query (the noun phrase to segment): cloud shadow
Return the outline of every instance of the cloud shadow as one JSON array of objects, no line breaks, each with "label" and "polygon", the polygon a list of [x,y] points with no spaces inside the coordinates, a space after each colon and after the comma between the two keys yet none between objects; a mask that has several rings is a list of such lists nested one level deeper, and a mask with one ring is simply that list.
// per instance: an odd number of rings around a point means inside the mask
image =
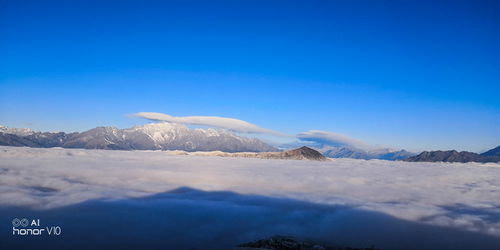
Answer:
[{"label": "cloud shadow", "polygon": [[[493,249],[500,246],[500,237],[423,224],[399,219],[381,213],[362,210],[355,207],[325,205],[289,199],[284,199],[253,195],[244,195],[231,192],[208,192],[185,187],[146,197],[120,200],[93,200],[70,206],[46,210],[37,210],[15,207],[0,207],[0,249],[229,249],[239,244],[276,235],[286,235],[334,246],[366,247],[373,246],[384,249]],[[62,234],[58,236],[12,236],[12,218],[40,219],[41,227],[55,225],[62,227]]]}]

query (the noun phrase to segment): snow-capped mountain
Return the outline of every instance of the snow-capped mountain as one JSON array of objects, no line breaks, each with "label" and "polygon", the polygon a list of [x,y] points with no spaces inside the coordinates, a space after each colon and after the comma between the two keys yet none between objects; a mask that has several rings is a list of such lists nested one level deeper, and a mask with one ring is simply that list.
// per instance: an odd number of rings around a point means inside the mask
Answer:
[{"label": "snow-capped mountain", "polygon": [[368,160],[371,159],[394,160],[402,160],[410,157],[416,155],[415,153],[409,152],[403,149],[401,150],[397,149],[385,148],[377,148],[370,150],[365,150],[345,145],[330,145],[322,143],[314,142],[301,141],[284,145],[279,148],[286,149],[298,147],[305,145],[312,148],[320,152],[325,156],[331,158],[345,158],[364,159]]},{"label": "snow-capped mountain", "polygon": [[22,136],[27,136],[32,134],[35,133],[34,131],[28,128],[10,128],[3,126],[0,125],[0,133],[13,134],[13,135]]},{"label": "snow-capped mountain", "polygon": [[193,129],[181,124],[169,123],[153,123],[126,129],[120,129],[113,127],[99,127],[80,133],[44,133],[38,132],[26,133],[26,135],[9,133],[11,131],[18,131],[7,128],[0,132],[0,145],[17,146],[82,148],[93,149],[150,150],[173,150],[196,151],[209,151],[218,150],[226,152],[258,152],[277,151],[277,149],[257,139],[238,136],[225,130],[207,129]]},{"label": "snow-capped mountain", "polygon": [[409,152],[405,150],[398,150],[386,148],[377,149],[373,150],[368,150],[368,151],[351,147],[342,146],[344,147],[326,147],[320,149],[325,156],[332,158],[342,158],[369,159],[397,160],[401,160],[416,155],[413,153]]}]

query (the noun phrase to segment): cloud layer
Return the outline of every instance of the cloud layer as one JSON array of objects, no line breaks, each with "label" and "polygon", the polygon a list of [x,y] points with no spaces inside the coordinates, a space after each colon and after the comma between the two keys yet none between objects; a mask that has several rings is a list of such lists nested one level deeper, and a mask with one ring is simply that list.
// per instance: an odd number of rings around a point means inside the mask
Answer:
[{"label": "cloud layer", "polygon": [[224,191],[208,192],[184,187],[140,198],[113,200],[97,200],[60,208],[33,211],[21,208],[0,208],[0,221],[11,221],[13,216],[31,219],[34,214],[41,219],[41,223],[46,225],[52,222],[63,227],[64,242],[38,238],[35,242],[12,237],[9,227],[0,227],[0,240],[4,249],[60,249],[64,243],[64,248],[71,249],[204,249],[232,249],[239,244],[265,238],[275,235],[286,235],[333,246],[345,246],[363,248],[373,246],[387,250],[398,249],[412,250],[417,249],[489,250],[500,244],[500,237],[491,236],[397,219],[382,213],[373,212],[346,205],[328,205],[267,196],[247,195]]},{"label": "cloud layer", "polygon": [[[373,211],[409,221],[500,236],[500,202],[497,197],[500,190],[500,164],[458,163],[420,163],[371,160],[337,159],[326,162],[190,156],[170,155],[166,152],[144,151],[121,151],[66,149],[55,148],[51,149],[0,147],[0,206],[17,206],[50,209],[68,206],[95,199],[127,199],[148,196],[185,186],[206,191],[225,190],[245,194],[253,194],[276,198],[286,198],[326,205],[345,205],[358,209]],[[310,222],[317,225],[333,226],[333,222],[319,220]],[[225,206],[224,202],[210,201],[215,206]],[[193,200],[192,204],[196,207],[197,201]],[[298,211],[295,206],[291,211]],[[203,226],[211,227],[210,223]],[[255,231],[261,231],[259,226]]]},{"label": "cloud layer", "polygon": [[214,127],[225,129],[235,132],[245,133],[249,133],[266,134],[277,136],[289,136],[280,132],[267,129],[259,127],[258,126],[242,120],[231,118],[211,116],[194,116],[176,117],[161,113],[151,112],[141,112],[134,114],[134,116],[143,118],[155,121],[162,121],[190,125],[196,125]]},{"label": "cloud layer", "polygon": [[348,146],[360,149],[367,150],[375,149],[376,146],[368,144],[360,140],[353,138],[340,134],[332,132],[323,131],[317,130],[310,130],[310,131],[299,133],[297,136],[300,140],[316,142],[328,145],[335,146]]}]

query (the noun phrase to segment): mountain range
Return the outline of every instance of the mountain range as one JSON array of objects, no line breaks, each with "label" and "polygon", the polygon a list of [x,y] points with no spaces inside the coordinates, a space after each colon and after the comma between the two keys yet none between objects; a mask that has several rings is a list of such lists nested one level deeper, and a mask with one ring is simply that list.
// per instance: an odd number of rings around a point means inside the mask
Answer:
[{"label": "mountain range", "polygon": [[[11,146],[46,147],[80,148],[91,149],[143,150],[178,150],[190,152],[201,151],[219,151],[232,153],[237,152],[276,152],[281,150],[259,140],[236,135],[226,130],[217,130],[212,128],[204,129],[199,128],[193,129],[181,124],[162,122],[164,123],[152,123],[125,129],[120,129],[113,127],[98,127],[81,133],[47,132],[36,132],[28,128],[11,128],[0,126],[0,145]],[[401,160],[416,154],[407,151],[384,148],[369,151],[347,146],[335,146],[315,143],[311,145],[304,141],[279,146],[284,151],[306,145],[313,149],[318,151],[326,157],[339,158]]]},{"label": "mountain range", "polygon": [[46,147],[80,148],[91,149],[147,150],[171,150],[198,151],[213,151],[218,150],[226,152],[268,152],[279,151],[274,147],[269,145],[257,139],[238,136],[226,130],[218,130],[210,128],[206,129],[197,128],[193,129],[181,124],[171,123],[153,123],[126,129],[120,129],[113,127],[98,127],[81,133],[47,132],[37,132],[27,129],[8,128],[0,125],[0,145],[11,146]]},{"label": "mountain range", "polygon": [[425,151],[415,156],[410,157],[404,160],[406,161],[415,162],[463,162],[461,163],[470,162],[500,162],[500,146],[495,148],[481,154],[470,152],[465,151],[459,152],[455,150],[443,151]]},{"label": "mountain range", "polygon": [[326,147],[318,148],[326,157],[335,158],[348,158],[363,159],[367,160],[371,159],[394,160],[401,160],[415,155],[415,153],[409,152],[405,150],[398,150],[387,148],[383,148],[371,150],[364,150],[352,147],[344,146],[330,146]]},{"label": "mountain range", "polygon": [[[179,150],[188,152],[205,151],[219,151],[228,153],[245,152],[273,152],[284,151],[305,146],[309,146],[301,149],[301,153],[313,151],[307,149],[313,149],[320,152],[323,156],[331,158],[375,159],[390,160],[402,160],[416,162],[500,162],[500,146],[480,154],[465,151],[459,152],[454,150],[446,151],[427,151],[417,154],[403,150],[387,148],[381,148],[366,150],[344,145],[333,145],[316,142],[297,142],[280,146],[279,149],[260,140],[236,135],[224,129],[203,128],[190,128],[182,124],[163,122],[158,123],[152,123],[125,129],[120,129],[113,127],[97,127],[84,132],[67,133],[63,132],[37,132],[27,128],[11,128],[0,126],[0,145],[9,146],[22,146],[47,148],[51,147],[124,150]],[[269,153],[269,155],[259,155],[258,158],[287,158],[287,156]]]}]

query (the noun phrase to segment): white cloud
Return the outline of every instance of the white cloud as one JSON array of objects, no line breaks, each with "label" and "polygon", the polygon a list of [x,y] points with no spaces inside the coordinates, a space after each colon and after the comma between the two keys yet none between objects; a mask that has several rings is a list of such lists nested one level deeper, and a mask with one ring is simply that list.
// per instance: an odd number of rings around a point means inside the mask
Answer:
[{"label": "white cloud", "polygon": [[368,144],[360,140],[353,138],[338,133],[316,130],[310,130],[310,131],[299,133],[297,136],[300,140],[317,142],[329,145],[340,146],[348,146],[360,149],[367,150],[371,150],[377,148],[376,146]]},{"label": "white cloud", "polygon": [[212,116],[194,116],[176,117],[161,113],[151,112],[141,112],[134,114],[134,116],[156,121],[163,121],[167,122],[183,124],[192,125],[197,125],[221,128],[229,130],[235,132],[246,133],[250,133],[267,134],[277,136],[289,136],[285,134],[277,131],[275,131],[259,127],[258,126],[242,120],[231,118]]}]

